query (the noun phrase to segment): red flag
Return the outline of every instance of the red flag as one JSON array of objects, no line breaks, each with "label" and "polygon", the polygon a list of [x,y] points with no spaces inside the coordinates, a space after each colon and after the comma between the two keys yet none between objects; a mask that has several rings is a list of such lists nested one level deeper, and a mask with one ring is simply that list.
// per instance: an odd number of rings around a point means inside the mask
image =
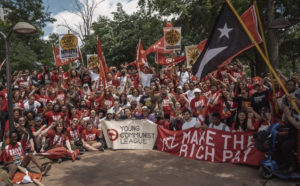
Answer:
[{"label": "red flag", "polygon": [[73,62],[77,60],[81,59],[81,54],[79,51],[79,56],[76,58],[65,59],[61,59],[59,55],[59,49],[58,45],[57,47],[52,46],[54,47],[52,47],[54,59],[55,61],[55,65],[58,66],[62,66]]},{"label": "red flag", "polygon": [[143,50],[143,46],[140,39],[137,47],[136,61],[137,63],[138,68],[139,67],[141,67],[145,65],[148,66],[148,64],[144,49]]},{"label": "red flag", "polygon": [[100,41],[99,37],[97,37],[97,50],[98,58],[102,61],[100,62],[104,64],[103,65],[105,73],[108,73],[109,71],[109,69],[106,62],[103,51],[102,45]]},{"label": "red flag", "polygon": [[161,37],[161,38],[148,48],[145,52],[145,56],[149,55],[148,54],[156,52],[161,53],[170,53],[173,51],[167,50],[169,51],[165,50],[164,45],[164,37]]},{"label": "red flag", "polygon": [[160,65],[169,66],[178,64],[184,62],[186,60],[186,56],[182,56],[176,57],[173,59],[169,57],[166,57],[159,53],[156,53],[155,60],[156,63]]},{"label": "red flag", "polygon": [[103,53],[103,50],[99,37],[97,37],[97,52],[99,64],[99,80],[100,84],[104,86],[105,88],[106,86],[106,73],[110,72],[109,71],[108,67],[107,67]]},{"label": "red flag", "polygon": [[197,47],[200,53],[201,52],[202,52],[206,44],[207,40],[206,38],[205,40],[201,41],[198,45]]},{"label": "red flag", "polygon": [[55,147],[57,148],[53,148],[43,153],[37,153],[33,155],[41,156],[45,156],[50,159],[54,160],[65,157],[71,157],[73,161],[75,161],[77,156],[79,155],[79,150],[77,149],[73,151],[75,152],[71,153],[64,147]]}]

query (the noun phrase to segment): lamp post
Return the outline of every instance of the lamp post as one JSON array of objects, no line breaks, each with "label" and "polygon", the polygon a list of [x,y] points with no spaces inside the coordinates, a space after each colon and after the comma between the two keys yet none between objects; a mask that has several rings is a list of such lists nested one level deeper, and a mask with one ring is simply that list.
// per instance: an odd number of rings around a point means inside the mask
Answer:
[{"label": "lamp post", "polygon": [[36,28],[28,23],[24,22],[18,22],[7,35],[0,31],[0,35],[2,35],[5,41],[6,57],[6,71],[7,85],[7,89],[8,109],[8,113],[9,125],[10,131],[14,130],[13,110],[12,98],[11,79],[10,59],[10,37],[13,31],[14,32],[18,34],[29,34],[34,33],[36,32]]}]

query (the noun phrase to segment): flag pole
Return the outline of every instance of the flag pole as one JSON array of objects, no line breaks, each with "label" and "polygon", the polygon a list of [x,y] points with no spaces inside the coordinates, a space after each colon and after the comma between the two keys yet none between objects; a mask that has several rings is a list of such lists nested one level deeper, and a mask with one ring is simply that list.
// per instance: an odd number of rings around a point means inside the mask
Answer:
[{"label": "flag pole", "polygon": [[[258,8],[256,0],[254,0],[254,5],[257,17],[260,33],[263,41],[264,51],[267,58],[270,59],[269,56],[267,48],[266,41],[263,28],[262,25],[262,24],[259,11],[258,12]],[[272,86],[273,98],[276,99],[276,92],[274,84],[274,79],[272,74],[271,71],[269,76],[271,80]],[[279,113],[278,112],[278,105],[277,101],[274,102],[275,106],[275,114]]]},{"label": "flag pole", "polygon": [[[233,12],[244,29],[252,42],[255,46],[261,56],[267,65],[269,69],[276,79],[282,88],[285,94],[288,96],[290,95],[283,84],[279,77],[277,75],[275,71],[270,63],[270,62],[263,52],[262,51],[258,44],[255,40],[250,32],[240,17],[238,13],[233,6],[230,1],[231,0],[226,0],[227,3]],[[295,110],[300,114],[300,113],[299,109],[294,100],[291,100],[291,103]]]}]

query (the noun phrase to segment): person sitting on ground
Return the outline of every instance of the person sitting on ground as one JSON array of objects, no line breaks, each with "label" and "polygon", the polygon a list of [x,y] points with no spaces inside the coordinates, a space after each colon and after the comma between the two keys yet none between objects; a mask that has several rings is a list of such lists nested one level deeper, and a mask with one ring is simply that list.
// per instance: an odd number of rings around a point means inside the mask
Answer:
[{"label": "person sitting on ground", "polygon": [[[25,150],[26,145],[26,141],[28,137],[28,135],[27,131],[21,128],[20,129],[24,134],[23,139],[19,140],[19,136],[17,132],[15,131],[10,132],[9,138],[11,142],[7,145],[6,145],[2,152],[2,159],[6,168],[8,169],[9,180],[7,181],[13,185],[11,181],[14,175],[17,171],[19,166],[26,168],[29,164],[32,161],[40,170],[40,171],[43,175],[47,174],[50,169],[51,169],[51,165],[47,164],[46,166],[42,166],[41,164],[36,157],[31,154],[25,155],[24,148]],[[19,125],[20,124],[16,124],[14,129],[19,129]],[[2,172],[1,175],[4,175],[8,173]]]},{"label": "person sitting on ground", "polygon": [[104,151],[104,149],[101,143],[102,142],[98,142],[101,138],[100,132],[95,127],[94,129],[93,123],[89,122],[88,121],[87,127],[82,133],[82,140],[83,146],[84,146],[86,150],[91,151]]}]

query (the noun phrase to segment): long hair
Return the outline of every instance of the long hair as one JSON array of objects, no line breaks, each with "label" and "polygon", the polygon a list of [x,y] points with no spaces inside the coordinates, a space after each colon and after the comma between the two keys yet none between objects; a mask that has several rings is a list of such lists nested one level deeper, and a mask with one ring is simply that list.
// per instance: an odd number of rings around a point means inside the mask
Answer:
[{"label": "long hair", "polygon": [[[240,110],[237,114],[235,128],[235,130],[238,130],[240,126],[244,131],[247,129],[247,122],[248,118],[247,113],[245,110]],[[242,111],[244,113],[246,117],[243,123],[242,124],[238,116]]]}]

